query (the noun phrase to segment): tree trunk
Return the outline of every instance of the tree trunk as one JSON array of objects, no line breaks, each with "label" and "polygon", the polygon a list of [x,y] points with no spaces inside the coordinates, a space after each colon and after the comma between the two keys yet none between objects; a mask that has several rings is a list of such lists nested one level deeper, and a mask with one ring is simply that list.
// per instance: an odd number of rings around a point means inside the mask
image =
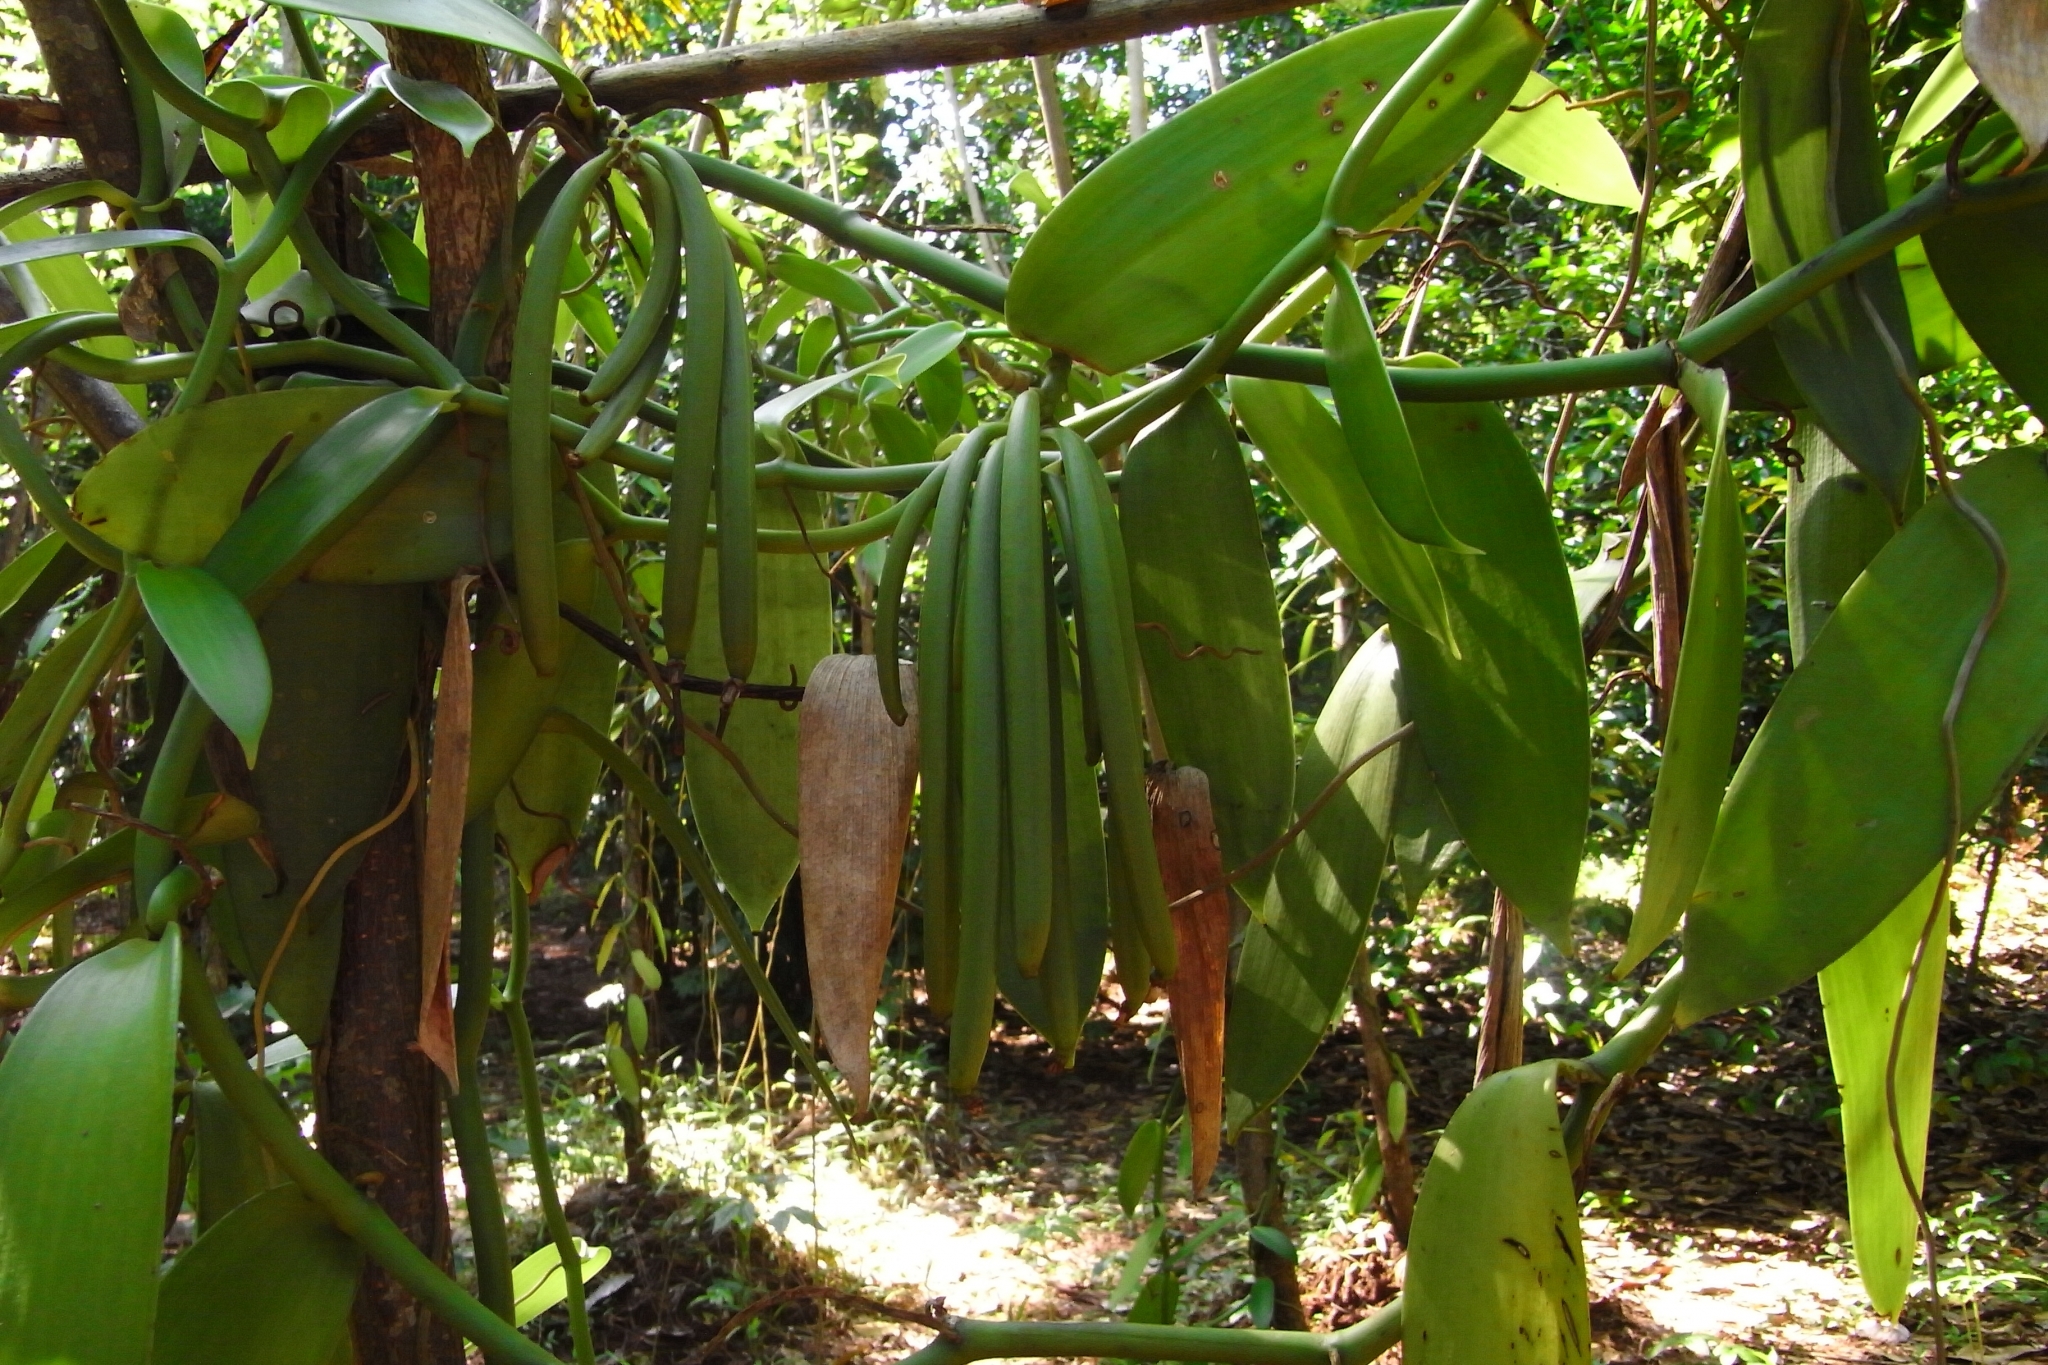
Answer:
[{"label": "tree trunk", "polygon": [[[517,193],[510,140],[502,129],[492,131],[467,158],[454,138],[408,112],[406,122],[426,215],[426,254],[430,264],[431,340],[445,352],[451,348],[477,281],[499,245],[500,229]],[[459,40],[386,27],[392,66],[402,74],[454,84],[471,95],[495,120],[499,105],[482,48]],[[509,317],[513,302],[508,296],[502,316]]]},{"label": "tree trunk", "polygon": [[89,173],[131,193],[139,187],[141,161],[133,108],[114,39],[93,0],[23,0],[53,94],[64,107],[68,134],[75,140]]},{"label": "tree trunk", "polygon": [[[421,991],[421,923],[419,910],[418,805],[371,841],[344,900],[345,931],[326,1040],[319,1052],[317,1141],[324,1157],[373,1199],[432,1260],[446,1268],[450,1242],[435,1068],[414,1044]],[[351,1321],[357,1365],[462,1365],[461,1340],[379,1267],[371,1263],[360,1282]]]},{"label": "tree trunk", "polygon": [[[448,1262],[449,1218],[444,1184],[438,1072],[415,1045],[421,993],[422,928],[419,889],[418,806],[371,842],[344,902],[344,944],[320,1071],[320,1146],[331,1162],[377,1200],[421,1250],[443,1266]],[[453,138],[408,115],[432,262],[431,337],[445,351],[452,343],[478,276],[494,251],[512,199],[511,146],[502,131],[492,133],[466,160]],[[365,1271],[351,1319],[358,1365],[461,1365],[461,1341],[375,1266]],[[387,28],[393,65],[404,74],[460,85],[495,115],[496,107],[481,49],[456,41]]]}]

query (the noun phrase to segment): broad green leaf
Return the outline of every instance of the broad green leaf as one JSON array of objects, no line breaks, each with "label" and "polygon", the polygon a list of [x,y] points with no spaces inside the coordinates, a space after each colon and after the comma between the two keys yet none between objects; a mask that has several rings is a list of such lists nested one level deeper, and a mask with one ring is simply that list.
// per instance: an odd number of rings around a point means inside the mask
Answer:
[{"label": "broad green leaf", "polygon": [[1688,376],[1713,390],[1711,402],[1695,401],[1703,426],[1701,445],[1711,451],[1706,497],[1700,525],[1669,722],[1666,727],[1638,899],[1626,950],[1613,971],[1624,975],[1657,948],[1679,924],[1706,855],[1730,769],[1742,695],[1747,596],[1745,539],[1740,495],[1725,450],[1728,387],[1717,371],[1694,371]]},{"label": "broad green leaf", "polygon": [[61,535],[47,534],[14,557],[0,572],[0,616],[5,616],[21,604],[44,573],[48,571],[67,543]]},{"label": "broad green leaf", "polygon": [[1393,613],[1438,639],[1450,638],[1442,588],[1426,550],[1400,537],[1382,516],[1346,444],[1342,428],[1306,385],[1233,376],[1227,385],[1234,410],[1291,499],[1372,596]]},{"label": "broad green leaf", "polygon": [[473,97],[457,86],[443,82],[410,77],[386,65],[371,73],[370,83],[385,86],[409,111],[456,139],[466,159],[497,124]]},{"label": "broad green leaf", "polygon": [[[116,546],[166,565],[199,564],[243,513],[244,500],[276,482],[320,436],[342,419],[392,390],[352,385],[290,387],[223,399],[152,424],[107,454],[83,479],[73,502],[79,518]],[[441,581],[461,567],[505,554],[511,544],[502,423],[472,415],[445,427],[433,449],[304,568],[314,581],[369,583]],[[480,497],[491,520],[487,530],[479,526]],[[260,472],[266,483],[251,489]]]},{"label": "broad green leaf", "polygon": [[[1307,1063],[1344,1000],[1385,861],[1400,757],[1398,745],[1368,763],[1347,781],[1278,858],[1260,915],[1247,923],[1226,1017],[1225,1118],[1232,1131],[1281,1096]],[[1313,802],[1347,765],[1402,724],[1397,652],[1384,631],[1363,643],[1339,679],[1305,747],[1296,784],[1297,803]]]},{"label": "broad green leaf", "polygon": [[413,388],[379,396],[338,420],[303,450],[290,466],[269,482],[209,551],[203,565],[244,600],[266,598],[298,575],[345,534],[358,519],[411,472],[452,422],[447,391]]},{"label": "broad green leaf", "polygon": [[172,229],[123,229],[80,234],[56,233],[49,236],[0,244],[0,267],[75,255],[152,248],[185,247],[197,251],[216,264],[221,264],[220,254],[210,241],[197,233]]},{"label": "broad green leaf", "polygon": [[[1776,993],[1810,976],[1862,939],[1940,861],[1949,842],[1948,783],[1940,725],[1960,663],[1992,595],[1993,563],[1975,529],[1939,496],[1922,508],[1851,586],[1776,700],[1731,783],[1687,918],[1682,1022]],[[2037,449],[1994,452],[1968,469],[1959,490],[1998,530],[2011,564],[2011,593],[1979,656],[1955,726],[1964,829],[2048,726],[2048,697],[2038,683],[2048,668],[2048,474]]]},{"label": "broad green leaf", "polygon": [[1981,357],[1982,351],[1954,311],[1927,256],[1925,239],[1917,236],[1900,245],[1894,253],[1912,327],[1914,354],[1922,374],[1933,374]]},{"label": "broad green leaf", "polygon": [[1436,507],[1388,375],[1372,323],[1348,267],[1338,263],[1328,270],[1332,283],[1324,335],[1330,389],[1347,446],[1376,506],[1396,532],[1409,541],[1469,552],[1445,527]]},{"label": "broad green leaf", "polygon": [[903,357],[893,376],[899,384],[910,385],[939,362],[955,354],[965,336],[965,330],[960,324],[948,321],[931,324],[897,342],[889,348],[889,352]]},{"label": "broad green leaf", "polygon": [[367,25],[382,25],[457,38],[527,58],[549,72],[561,86],[573,112],[588,112],[592,106],[587,88],[563,55],[518,17],[488,0],[295,0],[291,7]]},{"label": "broad green leaf", "polygon": [[[572,850],[602,774],[601,759],[572,735],[549,733],[531,738],[496,798],[498,828],[520,879],[537,895],[552,869]],[[621,664],[616,657],[581,631],[569,631],[550,697],[550,705],[570,713],[603,732],[609,731]],[[558,562],[580,558],[580,574],[564,575],[562,600],[581,607],[600,627],[617,632],[621,620],[616,598],[606,589],[587,541],[557,544]],[[532,674],[532,665],[522,654],[507,671]],[[587,595],[581,603],[568,595],[579,585]],[[472,783],[482,775],[473,758]],[[701,822],[704,808],[694,805],[694,812]],[[689,745],[692,754],[703,748],[701,742]],[[481,725],[485,713],[479,708],[475,720]]]},{"label": "broad green leaf", "polygon": [[[526,754],[561,689],[562,672],[544,678],[537,673],[524,646],[514,603],[501,600],[490,621],[478,634],[473,676],[473,735],[468,777],[466,819],[473,819],[491,807]],[[601,581],[594,552],[588,539],[558,541],[555,551],[559,599],[597,619],[616,618],[616,603]],[[636,582],[660,587],[660,564],[652,562],[649,573],[635,575]]]},{"label": "broad green leaf", "polygon": [[869,423],[889,463],[924,463],[934,459],[936,440],[929,429],[899,407],[877,402],[868,408]]},{"label": "broad green leaf", "polygon": [[[240,514],[259,470],[271,477],[292,463],[337,422],[378,396],[381,391],[353,385],[285,389],[225,398],[153,423],[106,454],[82,479],[72,502],[79,520],[116,547],[167,565],[200,564]],[[263,466],[282,441],[283,448],[267,472]]]},{"label": "broad green leaf", "polygon": [[1982,352],[2037,416],[2048,412],[2048,347],[2044,347],[2039,322],[2048,303],[2048,207],[2037,203],[1997,213],[1953,218],[1928,231],[1919,240],[1947,302]]},{"label": "broad green leaf", "polygon": [[[960,422],[965,401],[966,371],[962,364],[949,353],[941,356],[915,377],[914,383],[928,419],[934,430],[942,436],[952,431]],[[911,358],[906,351],[905,364],[911,363]]]},{"label": "broad green leaf", "polygon": [[1933,132],[1977,86],[1978,78],[1967,62],[1962,45],[1958,42],[1950,48],[1924,83],[1900,124],[1890,164],[1896,165],[1923,139]]},{"label": "broad green leaf", "polygon": [[347,530],[304,569],[305,581],[361,584],[442,582],[464,568],[507,556],[511,546],[510,480],[507,474],[505,426],[499,421],[472,414],[444,428],[429,453],[379,499],[359,514]]},{"label": "broad green leaf", "polygon": [[[1225,322],[1265,275],[1319,220],[1336,167],[1371,110],[1456,13],[1437,7],[1371,22],[1328,38],[1231,84],[1121,150],[1083,179],[1038,228],[1014,271],[1006,312],[1016,333],[1075,355],[1104,373],[1118,372],[1197,340]],[[1481,136],[1510,102],[1541,46],[1537,33],[1505,5],[1495,11],[1446,79],[1404,116],[1338,216],[1343,225],[1363,231],[1410,209],[1413,200]]]},{"label": "broad green leaf", "polygon": [[1391,853],[1404,907],[1411,916],[1431,883],[1446,873],[1465,848],[1434,784],[1417,744],[1403,744],[1400,776],[1392,819]]},{"label": "broad green leaf", "polygon": [[130,1365],[149,1358],[169,1166],[180,949],[176,925],[160,940],[122,943],[70,969],[37,1004],[0,1063],[0,1361],[77,1365]]},{"label": "broad green leaf", "polygon": [[771,439],[788,440],[786,426],[803,407],[818,398],[870,374],[894,374],[904,358],[898,353],[886,353],[875,359],[842,371],[836,371],[781,393],[761,404],[755,411],[755,421]]},{"label": "broad green leaf", "polygon": [[1165,1130],[1159,1119],[1147,1119],[1138,1126],[1129,1140],[1118,1168],[1117,1192],[1120,1205],[1127,1216],[1134,1215],[1159,1172],[1164,1158]]},{"label": "broad green leaf", "polygon": [[[423,630],[419,589],[296,583],[286,589],[258,623],[274,675],[273,709],[250,771],[250,796],[264,812],[264,832],[274,866],[255,848],[238,844],[225,849],[218,862],[227,880],[208,911],[230,962],[248,980],[260,979],[299,900],[310,892],[314,875],[345,842],[386,814],[406,779],[406,726]],[[367,848],[360,844],[338,858],[304,909],[293,937],[277,960],[268,999],[300,1038],[322,1041],[340,949],[344,893]]]},{"label": "broad green leaf", "polygon": [[193,1082],[190,1101],[193,1132],[197,1146],[194,1169],[197,1189],[192,1199],[198,1230],[203,1236],[230,1213],[258,1195],[285,1182],[253,1132],[233,1108],[216,1081],[203,1079]]},{"label": "broad green leaf", "polygon": [[245,756],[252,766],[271,704],[271,674],[267,657],[255,624],[240,600],[212,575],[200,567],[161,567],[140,561],[133,571],[144,605],[187,678],[215,714],[241,742]]},{"label": "broad green leaf", "polygon": [[1250,1230],[1250,1240],[1275,1255],[1291,1266],[1298,1263],[1298,1253],[1292,1241],[1278,1228],[1259,1224]]},{"label": "broad green leaf", "polygon": [[[1768,0],[1757,16],[1742,62],[1740,117],[1748,228],[1758,283],[1767,283],[1886,210],[1865,19],[1857,0]],[[1911,323],[1895,262],[1886,255],[1777,319],[1770,327],[1786,367],[1828,433],[1858,467],[1877,479],[1896,509],[1919,474],[1924,428],[1898,363],[1911,367]]]},{"label": "broad green leaf", "polygon": [[[271,201],[266,195],[231,184],[228,192],[231,241],[239,248],[248,244],[271,215]],[[301,263],[295,247],[288,241],[280,244],[251,277],[248,286],[251,297],[258,297],[271,291],[300,270]]]},{"label": "broad green leaf", "polygon": [[795,250],[785,250],[773,259],[771,269],[775,277],[802,293],[834,305],[858,317],[880,312],[879,305],[867,289],[851,276],[829,264],[815,260]]},{"label": "broad green leaf", "polygon": [[1405,1365],[1584,1365],[1592,1359],[1587,1287],[1575,1194],[1556,1107],[1557,1063],[1549,1060],[1498,1073],[1484,1081],[1460,1104],[1433,1153],[1415,1206],[1404,1287],[1403,1349]]},{"label": "broad green leaf", "polygon": [[370,229],[394,290],[401,298],[424,307],[429,303],[429,267],[424,251],[406,234],[375,208],[358,199],[356,203]]},{"label": "broad green leaf", "polygon": [[167,1268],[160,1285],[152,1365],[328,1365],[345,1332],[364,1253],[294,1186],[279,1186],[248,1200],[208,1230]]},{"label": "broad green leaf", "polygon": [[[1919,1245],[1917,1214],[1897,1162],[1887,1098],[1886,1073],[1897,1012],[1920,938],[1933,910],[1942,868],[1938,866],[1861,941],[1818,974],[1832,1070],[1840,1094],[1851,1231],[1859,1274],[1876,1313],[1895,1319],[1904,1305]],[[1947,898],[1943,895],[1943,913],[1908,1004],[1895,1081],[1900,1133],[1916,1186],[1924,1180],[1933,1077],[1944,975]]]},{"label": "broad green leaf", "polygon": [[1533,184],[1588,203],[1634,208],[1640,204],[1641,192],[1625,153],[1592,109],[1572,109],[1568,97],[1543,75],[1533,72],[1525,77],[1512,106],[1479,140],[1479,147],[1493,160],[1524,177]]},{"label": "broad green leaf", "polygon": [[[797,865],[797,841],[763,810],[724,758],[700,741],[686,746],[686,771],[692,814],[717,874],[753,929],[760,930]],[[758,650],[754,678],[781,683],[806,681],[812,666],[832,649],[832,596],[809,556],[767,555],[758,559]],[[743,699],[733,705],[723,740],[739,756],[778,813],[793,822],[797,808],[797,716],[773,702]],[[716,550],[706,552],[691,658],[718,658],[720,646]],[[800,524],[785,489],[763,488],[759,494],[758,524],[761,529],[794,529]],[[681,705],[699,723],[716,727],[720,716],[717,697],[684,693]],[[807,519],[815,516],[806,497],[797,496]]]},{"label": "broad green leaf", "polygon": [[[1141,438],[1127,455],[1118,498],[1140,653],[1158,719],[1174,762],[1206,773],[1225,868],[1239,868],[1265,849],[1287,826],[1294,789],[1293,715],[1280,621],[1244,454],[1220,405],[1204,390]],[[1271,873],[1264,867],[1238,885],[1252,905]]]},{"label": "broad green leaf", "polygon": [[[1789,630],[1794,664],[1799,664],[1849,588],[1896,531],[1889,506],[1874,482],[1854,467],[1818,426],[1801,411],[1793,443],[1801,458],[1802,476],[1789,484],[1785,570]],[[1914,497],[1908,508],[1919,506]]]},{"label": "broad green leaf", "polygon": [[1425,760],[1447,809],[1475,859],[1510,899],[1561,948],[1570,949],[1569,917],[1585,833],[1590,785],[1590,739],[1582,646],[1568,572],[1536,470],[1497,406],[1476,404],[1404,404],[1405,416],[1446,525],[1459,540],[1485,552],[1472,555],[1430,550],[1446,597],[1453,650],[1396,617],[1391,626],[1401,657],[1404,687]]},{"label": "broad green leaf", "polygon": [[28,679],[0,716],[0,787],[12,787],[36,738],[70,680],[84,660],[111,608],[102,606],[74,622],[42,653]]},{"label": "broad green leaf", "polygon": [[[514,1302],[514,1326],[522,1326],[565,1300],[567,1296],[567,1280],[560,1251],[551,1241],[514,1266],[511,1273]],[[579,1237],[575,1241],[581,1281],[586,1285],[611,1262],[612,1251],[605,1247],[589,1247]]]}]

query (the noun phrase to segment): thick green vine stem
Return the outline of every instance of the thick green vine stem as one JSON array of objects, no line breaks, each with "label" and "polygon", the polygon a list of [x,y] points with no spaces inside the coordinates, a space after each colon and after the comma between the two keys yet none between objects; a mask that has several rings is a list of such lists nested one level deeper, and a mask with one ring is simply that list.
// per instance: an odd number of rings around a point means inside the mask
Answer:
[{"label": "thick green vine stem", "polygon": [[220,1016],[208,986],[203,962],[188,942],[180,990],[180,1016],[188,1036],[229,1103],[290,1180],[348,1236],[430,1310],[492,1356],[515,1365],[562,1365],[556,1359],[470,1295],[420,1251],[384,1212],[366,1198],[310,1146],[268,1085],[251,1069]]},{"label": "thick green vine stem", "polygon": [[1005,306],[1007,281],[992,272],[929,245],[887,229],[847,207],[808,193],[787,183],[706,154],[682,152],[703,183],[800,221],[846,249],[894,264],[1000,314]]},{"label": "thick green vine stem", "polygon": [[[479,1297],[487,1307],[510,1323],[514,1310],[511,1257],[503,1204],[483,1111],[479,1063],[482,1042],[493,994],[495,930],[496,824],[494,812],[488,810],[465,824],[461,854],[459,986],[453,1013],[458,1088],[448,1096],[449,1121],[465,1185],[465,1205],[471,1233]],[[496,1365],[500,1358],[493,1352],[488,1359]]]},{"label": "thick green vine stem", "polygon": [[[160,830],[173,830],[194,773],[204,753],[205,737],[216,716],[195,688],[188,685],[180,698],[151,771],[140,810],[140,819],[147,825]],[[133,884],[136,903],[146,906],[163,876],[170,871],[178,856],[171,843],[138,830],[136,836]]]},{"label": "thick green vine stem", "polygon": [[1580,1089],[1562,1127],[1568,1161],[1577,1169],[1619,1095],[1618,1082],[1643,1066],[1663,1042],[1673,1026],[1678,998],[1683,987],[1684,961],[1680,960],[1612,1038],[1592,1055],[1572,1065],[1572,1070],[1591,1082]]},{"label": "thick green vine stem", "polygon": [[190,410],[210,400],[217,376],[230,353],[250,281],[286,241],[333,157],[355,132],[394,101],[388,89],[377,85],[345,106],[318,135],[281,187],[275,187],[273,206],[264,222],[219,271],[219,290],[214,312],[186,383],[171,409],[173,414]]},{"label": "thick green vine stem", "polygon": [[530,908],[526,893],[515,876],[510,887],[511,929],[510,963],[503,1010],[513,1046],[532,1169],[544,1220],[563,1267],[572,1340],[578,1365],[595,1365],[581,1272],[581,1254],[562,1208],[552,1168],[544,1103],[539,1088],[535,1050],[523,1000],[530,950]]},{"label": "thick green vine stem", "polygon": [[1402,1338],[1402,1303],[1398,1298],[1364,1321],[1332,1334],[1102,1322],[1037,1322],[948,1319],[946,1332],[902,1361],[900,1365],[962,1365],[981,1360],[1023,1357],[1063,1358],[1090,1357],[1152,1362],[1207,1362],[1211,1365],[1363,1365],[1381,1355]]}]

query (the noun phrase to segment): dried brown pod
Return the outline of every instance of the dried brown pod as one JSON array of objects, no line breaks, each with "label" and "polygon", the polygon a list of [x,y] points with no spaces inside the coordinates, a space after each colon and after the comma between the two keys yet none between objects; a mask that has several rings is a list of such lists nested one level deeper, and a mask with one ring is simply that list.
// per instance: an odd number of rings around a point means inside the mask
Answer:
[{"label": "dried brown pod", "polygon": [[[1224,872],[1205,773],[1195,767],[1169,767],[1149,775],[1147,785],[1154,841],[1180,955],[1176,973],[1166,983],[1186,1100],[1192,1148],[1192,1185],[1197,1192],[1206,1188],[1220,1151],[1226,990],[1231,921],[1229,892],[1221,887]],[[1183,902],[1183,898],[1205,887],[1218,888]]]},{"label": "dried brown pod", "polygon": [[833,1061],[845,1075],[860,1114],[868,1110],[870,1086],[869,1039],[890,937],[918,761],[915,679],[910,664],[903,665],[908,724],[893,723],[881,698],[874,655],[832,655],[818,662],[807,681],[799,716],[799,848],[807,952],[819,1033]]}]

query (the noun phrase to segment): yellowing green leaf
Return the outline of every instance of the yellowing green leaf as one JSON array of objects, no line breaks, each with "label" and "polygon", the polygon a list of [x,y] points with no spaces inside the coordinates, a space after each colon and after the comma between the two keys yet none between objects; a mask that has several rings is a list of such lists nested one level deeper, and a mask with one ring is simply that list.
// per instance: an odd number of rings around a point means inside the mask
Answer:
[{"label": "yellowing green leaf", "polygon": [[[1917,1213],[1897,1163],[1887,1097],[1886,1072],[1897,1013],[1911,965],[1933,907],[1941,870],[1939,866],[1859,943],[1819,973],[1819,978],[1832,1070],[1840,1095],[1852,1239],[1861,1280],[1877,1314],[1894,1319],[1903,1307],[1919,1244]],[[1946,900],[1943,923],[1938,923],[1907,1009],[1894,1083],[1901,1134],[1916,1185],[1923,1182],[1943,981]]]},{"label": "yellowing green leaf", "polygon": [[1592,1357],[1587,1288],[1576,1201],[1556,1107],[1557,1062],[1536,1063],[1490,1076],[1459,1105],[1432,1156],[1415,1207],[1404,1290],[1403,1349],[1405,1365],[1585,1365]]},{"label": "yellowing green leaf", "polygon": [[1533,72],[1525,77],[1511,108],[1479,139],[1479,147],[1492,159],[1537,185],[1584,202],[1634,208],[1640,204],[1641,192],[1625,153],[1592,109],[1572,109],[1568,97],[1543,75]]}]

